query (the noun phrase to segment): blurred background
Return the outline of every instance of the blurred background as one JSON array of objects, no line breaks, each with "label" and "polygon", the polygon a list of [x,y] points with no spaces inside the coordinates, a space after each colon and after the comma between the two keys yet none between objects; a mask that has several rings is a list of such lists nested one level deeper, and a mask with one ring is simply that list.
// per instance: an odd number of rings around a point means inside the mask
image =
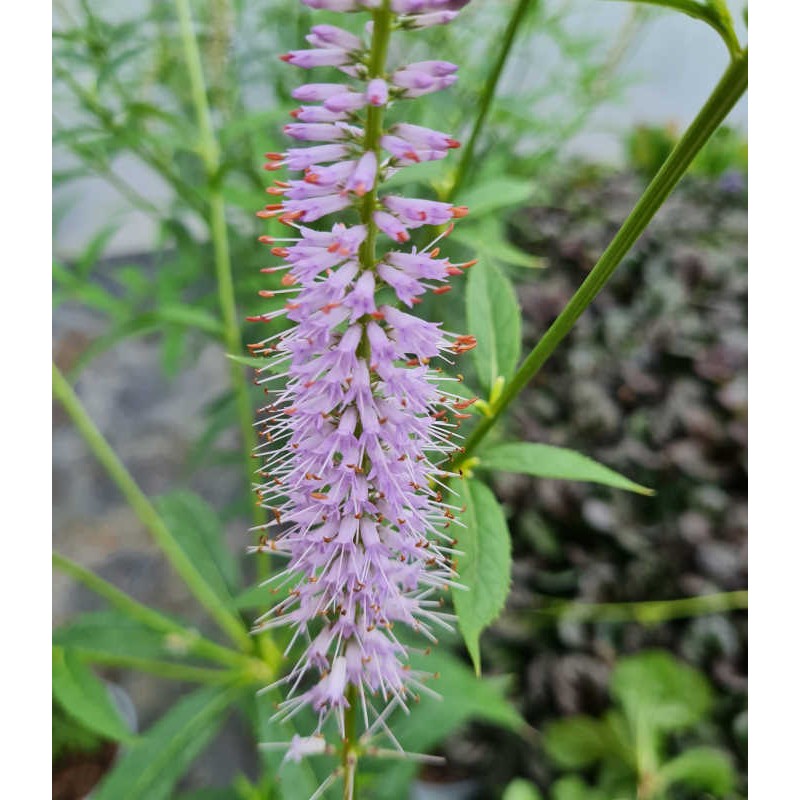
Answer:
[{"label": "blurred background", "polygon": [[[701,700],[687,676],[677,689],[703,712],[686,731],[664,742],[670,748],[711,744],[725,752],[733,771],[724,794],[677,788],[669,797],[746,796],[746,632],[744,611],[663,620],[627,618],[615,607],[579,614],[582,604],[617,604],[746,589],[746,104],[740,103],[596,302],[509,414],[508,425],[521,439],[571,446],[657,490],[653,499],[588,485],[497,475],[493,484],[509,519],[514,544],[513,588],[504,616],[482,638],[488,675],[504,676],[506,694],[538,732],[575,714],[600,719],[620,701],[610,688],[618,656],[654,649],[702,674]],[[198,153],[198,132],[172,4],[147,0],[54,2],[54,359],[72,382],[96,422],[148,496],[190,492],[204,512],[216,516],[233,553],[246,546],[250,500],[241,469],[241,449],[225,350],[221,340],[207,197],[211,184]],[[530,0],[482,136],[477,141],[475,160],[455,198],[474,212],[451,238],[452,251],[491,259],[512,279],[523,311],[525,348],[533,346],[590,269],[726,66],[727,53],[713,31],[683,15],[601,0]],[[265,228],[253,214],[264,202],[261,153],[285,146],[281,130],[293,103],[289,92],[304,78],[276,57],[301,45],[312,20],[322,20],[295,0],[199,0],[192,4],[222,163],[215,180],[225,199],[239,317],[261,310],[256,293],[265,283],[258,271],[266,262],[256,238]],[[140,599],[206,624],[60,408],[54,408],[54,547]],[[613,800],[622,796],[587,787],[605,770],[614,772],[608,755],[587,756],[591,748],[577,733],[577,751],[477,724],[451,734],[443,749],[450,759],[450,774],[422,776],[438,783],[456,779],[469,787],[461,796],[499,797],[514,778],[520,800],[537,795],[533,782],[551,798]],[[460,79],[454,90],[407,105],[415,120],[465,139],[515,2],[473,0],[454,25],[414,35],[404,61],[436,56],[461,63]],[[207,755],[191,768],[186,788],[224,785],[236,773],[256,770],[256,755],[245,727],[234,720]],[[143,728],[157,717],[182,686],[127,672],[107,672],[133,698]],[[444,197],[452,186],[455,163],[437,162],[410,169],[407,190]],[[60,576],[55,576],[54,623],[68,624],[98,601]],[[451,329],[463,329],[463,286],[422,308],[431,318],[444,319]],[[729,4],[742,34],[743,1]],[[409,796],[405,782],[387,796]],[[560,779],[562,795],[546,793]]]}]

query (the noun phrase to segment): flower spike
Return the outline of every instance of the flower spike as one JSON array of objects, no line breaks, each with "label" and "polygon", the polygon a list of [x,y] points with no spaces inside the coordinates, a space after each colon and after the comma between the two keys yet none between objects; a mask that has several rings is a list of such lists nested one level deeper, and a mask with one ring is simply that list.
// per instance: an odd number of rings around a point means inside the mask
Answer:
[{"label": "flower spike", "polygon": [[[275,199],[256,215],[285,222],[293,234],[259,237],[284,264],[262,269],[266,274],[284,269],[283,287],[260,292],[270,310],[247,319],[264,323],[283,316],[293,325],[250,347],[250,353],[270,359],[256,377],[269,397],[257,425],[263,443],[255,453],[263,459],[256,499],[269,513],[260,544],[250,549],[286,557],[286,568],[269,579],[278,602],[256,622],[256,631],[288,626],[294,632],[287,652],[296,652],[291,670],[276,683],[287,690],[276,717],[287,720],[308,706],[317,714],[317,729],[292,739],[286,757],[292,760],[333,750],[323,737],[329,718],[345,740],[345,717],[359,707],[365,733],[385,731],[388,715],[428,689],[424,684],[431,676],[408,667],[409,647],[397,632],[402,626],[435,643],[437,627],[452,627],[434,594],[454,584],[454,540],[446,530],[457,521],[440,488],[450,474],[445,463],[459,448],[456,430],[473,402],[445,391],[438,361],[474,348],[474,336],[452,334],[377,297],[393,294],[397,303],[411,309],[427,291],[443,295],[472,262],[452,264],[436,245],[468,210],[448,203],[384,193],[383,183],[406,165],[443,158],[460,143],[447,133],[402,122],[384,130],[383,116],[397,101],[444,89],[456,80],[457,65],[435,59],[388,69],[384,63],[389,33],[451,23],[466,0],[301,0],[310,8],[344,12],[369,11],[373,17],[368,42],[334,25],[315,25],[307,39],[313,49],[292,51],[282,59],[300,68],[336,67],[355,83],[306,83],[291,94],[302,103],[284,133],[307,146],[266,154],[268,172],[286,168],[302,175],[277,181],[266,191]],[[409,241],[412,229],[448,225],[427,249],[396,247]],[[355,208],[361,223],[315,230],[307,224]]]}]

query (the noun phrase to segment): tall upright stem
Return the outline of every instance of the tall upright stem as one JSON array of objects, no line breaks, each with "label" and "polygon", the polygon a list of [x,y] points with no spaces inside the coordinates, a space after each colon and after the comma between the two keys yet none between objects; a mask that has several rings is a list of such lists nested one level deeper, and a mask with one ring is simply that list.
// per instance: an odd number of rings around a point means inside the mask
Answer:
[{"label": "tall upright stem", "polygon": [[[373,12],[373,22],[372,47],[368,75],[370,79],[382,77],[384,73],[391,29],[391,13],[388,1],[384,0],[382,7]],[[378,178],[373,187],[363,198],[361,209],[361,219],[363,224],[367,226],[367,234],[359,253],[361,264],[364,269],[373,269],[375,265],[375,247],[377,235],[377,227],[372,218],[377,206]],[[383,131],[384,106],[368,105],[364,134],[364,150],[374,152],[380,164],[380,142]]]},{"label": "tall upright stem", "polygon": [[452,185],[447,193],[447,199],[455,198],[462,187],[471,167],[477,141],[480,136],[493,101],[498,83],[525,13],[538,4],[539,0],[518,0],[518,1],[505,29],[501,45],[481,95],[478,113],[458,164],[456,174]]},{"label": "tall upright stem", "polygon": [[358,695],[355,686],[351,685],[347,692],[347,701],[349,706],[345,713],[345,732],[341,754],[343,775],[343,800],[356,800],[356,782],[358,755],[356,747],[357,743],[356,723]]},{"label": "tall upright stem", "polygon": [[[358,758],[356,730],[358,695],[355,685],[350,685],[347,691],[348,707],[345,711],[345,731],[341,752],[343,779],[343,800],[355,800]],[[368,66],[368,79],[382,78],[384,74],[391,30],[392,16],[389,0],[383,0],[381,6],[372,12],[373,27],[370,58]],[[373,187],[363,198],[360,211],[361,220],[367,229],[367,235],[359,250],[360,267],[365,270],[375,269],[376,260],[376,242],[378,230],[372,218],[378,204],[378,189],[380,173],[378,172]],[[383,134],[384,107],[368,105],[364,133],[364,152],[373,151],[380,165],[381,147],[381,138]],[[359,357],[365,357],[368,352],[369,346],[365,325],[359,348]]]},{"label": "tall upright stem", "polygon": [[454,462],[455,468],[463,464],[492,428],[500,415],[525,386],[537,373],[563,338],[567,335],[584,311],[601,290],[685,173],[695,157],[743,94],[747,87],[748,52],[746,48],[731,63],[706,103],[661,167],[597,263],[563,310],[542,337],[492,406],[490,416],[484,417],[467,440],[464,451]]},{"label": "tall upright stem", "polygon": [[[218,297],[223,323],[223,338],[226,351],[233,354],[241,354],[241,334],[236,304],[224,201],[219,178],[220,150],[213,127],[200,54],[192,20],[189,0],[175,0],[180,23],[181,38],[190,82],[192,99],[199,129],[199,151],[206,170],[208,181],[209,226],[213,248]],[[253,421],[254,415],[250,400],[247,379],[240,365],[231,360],[229,367],[245,458],[244,468],[248,486],[252,482],[255,471],[252,456],[257,444]],[[256,505],[253,514],[256,526],[265,520],[265,511]]]}]

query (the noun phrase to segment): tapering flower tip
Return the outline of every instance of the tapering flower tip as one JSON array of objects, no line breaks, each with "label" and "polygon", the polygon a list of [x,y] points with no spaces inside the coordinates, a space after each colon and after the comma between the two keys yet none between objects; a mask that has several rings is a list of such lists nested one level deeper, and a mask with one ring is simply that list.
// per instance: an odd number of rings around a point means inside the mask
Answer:
[{"label": "tapering flower tip", "polygon": [[375,184],[377,172],[377,159],[374,151],[367,151],[361,158],[349,178],[345,186],[346,189],[353,192],[360,197],[372,190]]}]

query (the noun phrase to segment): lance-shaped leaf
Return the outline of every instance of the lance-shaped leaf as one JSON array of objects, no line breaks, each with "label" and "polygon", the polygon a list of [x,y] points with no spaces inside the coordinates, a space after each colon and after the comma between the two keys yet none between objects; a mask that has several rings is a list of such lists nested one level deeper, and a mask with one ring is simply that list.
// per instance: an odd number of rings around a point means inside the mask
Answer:
[{"label": "lance-shaped leaf", "polygon": [[237,562],[225,545],[221,521],[214,510],[197,495],[186,491],[177,491],[161,497],[155,503],[162,518],[204,579],[228,608],[233,608],[232,590],[236,589],[239,579]]},{"label": "lance-shaped leaf", "polygon": [[466,293],[466,308],[469,333],[476,337],[478,343],[473,352],[476,369],[480,383],[485,389],[490,390],[499,376],[510,378],[519,359],[521,346],[521,314],[513,286],[503,273],[486,258],[482,259],[469,270]]},{"label": "lance-shaped leaf", "polygon": [[510,588],[511,572],[511,539],[503,512],[489,487],[476,480],[464,480],[458,486],[459,498],[466,508],[459,518],[465,526],[454,529],[458,542],[456,548],[463,553],[458,560],[458,582],[466,588],[453,590],[454,603],[464,640],[474,664],[476,673],[480,674],[480,660],[479,639],[482,630],[498,616],[503,607]]},{"label": "lance-shaped leaf", "polygon": [[574,450],[544,444],[520,442],[497,444],[480,454],[480,467],[490,470],[496,470],[526,474],[541,478],[562,479],[597,483],[645,495],[654,495],[653,490],[636,483],[615,471]]},{"label": "lance-shaped leaf", "polygon": [[52,676],[53,696],[65,711],[88,729],[108,739],[116,741],[123,741],[131,738],[131,733],[111,700],[108,689],[92,672],[77,655],[62,647],[55,646],[52,653]]},{"label": "lance-shaped leaf", "polygon": [[174,787],[190,765],[214,738],[224,719],[225,713],[234,700],[238,690],[231,687],[203,688],[182,698],[154,725],[150,728],[142,739],[128,749],[112,771],[106,776],[93,797],[97,800],[167,800],[174,795]]}]

